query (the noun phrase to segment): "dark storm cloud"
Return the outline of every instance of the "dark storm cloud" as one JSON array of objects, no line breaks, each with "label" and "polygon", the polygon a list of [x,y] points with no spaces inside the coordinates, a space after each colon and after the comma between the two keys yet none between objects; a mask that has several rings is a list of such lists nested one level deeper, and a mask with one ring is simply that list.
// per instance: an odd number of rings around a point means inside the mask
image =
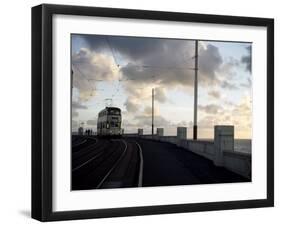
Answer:
[{"label": "dark storm cloud", "polygon": [[199,53],[199,67],[200,75],[203,74],[204,76],[205,77],[199,81],[205,82],[208,82],[213,81],[211,82],[216,83],[217,81],[215,74],[219,69],[223,63],[223,60],[218,48],[216,46],[209,44],[208,45],[206,49],[202,48],[201,49]]},{"label": "dark storm cloud", "polygon": [[[87,35],[85,36],[80,36],[87,42],[90,49],[94,51],[99,51],[102,49],[111,53],[120,67],[124,77],[124,79],[134,79],[133,83],[140,83],[153,82],[157,81],[162,84],[190,86],[193,86],[194,69],[194,41],[190,40],[161,39],[157,38],[132,37],[110,36],[96,36]],[[199,62],[200,82],[204,84],[214,83],[218,82],[215,76],[215,72],[219,69],[223,62],[222,58],[217,47],[209,43],[204,49],[201,45],[199,51]]]},{"label": "dark storm cloud", "polygon": [[[144,84],[157,82],[162,85],[176,86],[179,85],[193,87],[194,69],[195,41],[191,40],[162,39],[158,38],[132,37],[93,35],[84,35],[79,37],[88,43],[88,48],[95,52],[107,51],[114,59],[115,63],[119,68],[123,76],[123,79],[132,79],[132,83],[139,83]],[[199,42],[199,71],[200,77],[199,81],[201,85],[216,85],[222,82],[217,77],[215,72],[220,72],[226,74],[230,74],[231,68],[238,66],[239,63],[236,59],[230,58],[225,63],[220,53],[218,47],[209,43],[207,46],[203,47],[203,44]],[[243,63],[250,62],[246,56],[241,60]],[[83,61],[83,54],[82,52],[79,60]],[[224,88],[234,88],[224,84]],[[247,68],[251,68],[248,64]]]},{"label": "dark storm cloud", "polygon": [[248,54],[243,56],[242,55],[241,62],[241,63],[245,64],[246,68],[247,71],[251,73],[252,67],[252,48],[253,47],[250,46],[246,47]]},{"label": "dark storm cloud", "polygon": [[[147,83],[154,83],[166,86],[182,86],[193,87],[194,83],[194,59],[192,59],[194,52],[194,41],[183,41],[176,43],[170,43],[166,41],[162,41],[165,48],[159,50],[155,49],[149,52],[151,54],[144,58],[140,58],[142,66],[138,63],[129,63],[125,66],[121,68],[122,73],[125,78],[130,80],[134,83],[146,84]],[[199,82],[203,85],[217,84],[219,81],[216,77],[216,71],[219,69],[223,62],[217,47],[209,44],[206,49],[201,48],[200,52],[199,69],[200,78]],[[189,57],[189,62],[183,56],[185,52]]]},{"label": "dark storm cloud", "polygon": [[[137,101],[131,101],[134,99],[141,99],[145,94],[146,98],[152,87],[158,88],[155,94],[155,100],[163,103],[167,101],[166,93],[168,89],[175,89],[180,88],[187,92],[191,91],[194,85],[195,49],[195,41],[191,40],[182,40],[153,38],[133,37],[105,36],[88,35],[84,36],[78,36],[87,43],[86,47],[81,49],[73,55],[72,63],[79,65],[79,69],[85,77],[105,80],[122,79],[124,89],[128,95],[128,99],[125,104],[127,111],[136,112]],[[219,85],[226,89],[234,89],[235,85],[231,84],[225,78],[221,79],[218,75],[225,75],[230,74],[231,70],[238,63],[233,60],[224,61],[218,48],[210,43],[206,45],[202,42],[199,42],[199,84],[202,86],[214,86]],[[83,91],[81,97],[85,99],[90,96],[94,96],[93,89],[85,79],[77,81],[74,78],[74,86]],[[82,74],[74,70],[76,75]],[[96,83],[91,80],[91,84]],[[138,89],[143,88],[142,92]]]},{"label": "dark storm cloud", "polygon": [[134,37],[111,36],[107,36],[85,35],[86,36],[81,36],[88,44],[89,49],[96,51],[105,50],[109,51],[113,54],[116,54],[117,59],[120,54],[124,57],[128,59],[133,61],[141,59],[142,63],[144,58],[151,56],[151,53],[157,53],[161,52],[163,54],[168,53],[172,49],[179,49],[184,42],[189,42],[182,40],[162,39],[156,38]]},{"label": "dark storm cloud", "polygon": [[74,34],[76,35],[72,35],[72,42],[74,42],[79,39],[83,39],[84,40],[86,44],[83,48],[88,48],[95,51],[96,52],[102,51],[103,49],[108,48],[108,45],[105,38],[106,36],[93,35],[81,34]]}]

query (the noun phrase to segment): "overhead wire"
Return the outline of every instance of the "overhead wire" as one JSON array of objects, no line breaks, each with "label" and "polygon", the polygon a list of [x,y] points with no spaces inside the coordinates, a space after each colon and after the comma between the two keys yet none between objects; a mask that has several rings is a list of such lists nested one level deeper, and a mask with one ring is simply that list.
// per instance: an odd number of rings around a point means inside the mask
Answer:
[{"label": "overhead wire", "polygon": [[[80,74],[86,79],[91,87],[91,92],[90,96],[93,96],[93,92],[96,91],[103,91],[103,89],[98,89],[94,86],[92,84],[90,81],[92,80],[97,81],[105,81],[103,80],[97,79],[93,79],[87,78],[83,72],[75,65],[72,63],[72,64],[79,73]],[[80,83],[79,79],[78,80]]]},{"label": "overhead wire", "polygon": [[[116,85],[115,93],[112,94],[111,102],[112,102],[112,98],[115,98],[120,89],[120,82],[123,82],[137,80],[135,79],[130,78],[122,79],[120,77],[120,66],[122,66],[118,63],[116,55],[113,47],[110,42],[109,37],[106,36],[105,39],[104,39],[108,46],[114,60],[116,66],[118,70],[118,78],[119,76],[117,87]],[[147,65],[136,65],[132,64],[131,66],[133,67],[137,67],[147,69],[159,69],[178,70],[195,70],[195,68],[191,67],[183,67],[167,66]],[[80,74],[84,76],[87,81],[91,84],[90,82],[91,80],[96,81],[106,81],[101,79],[96,79],[90,78],[92,79],[87,78],[81,71],[80,69],[73,64]],[[195,56],[193,56],[185,60],[191,60],[195,58]],[[94,87],[92,87],[92,91],[96,91],[97,89]],[[154,83],[155,81],[155,75],[152,76]],[[144,89],[144,87],[140,88],[136,88],[139,89]],[[182,56],[185,57],[185,56],[186,55]]]}]

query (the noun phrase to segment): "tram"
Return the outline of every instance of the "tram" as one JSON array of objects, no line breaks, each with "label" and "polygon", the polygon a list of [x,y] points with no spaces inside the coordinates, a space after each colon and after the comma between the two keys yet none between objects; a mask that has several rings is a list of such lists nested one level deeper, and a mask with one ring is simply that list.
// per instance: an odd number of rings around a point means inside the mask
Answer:
[{"label": "tram", "polygon": [[122,135],[121,122],[122,122],[121,109],[116,107],[106,107],[106,108],[102,110],[98,113],[97,130],[97,135],[100,136],[116,136],[120,137]]}]

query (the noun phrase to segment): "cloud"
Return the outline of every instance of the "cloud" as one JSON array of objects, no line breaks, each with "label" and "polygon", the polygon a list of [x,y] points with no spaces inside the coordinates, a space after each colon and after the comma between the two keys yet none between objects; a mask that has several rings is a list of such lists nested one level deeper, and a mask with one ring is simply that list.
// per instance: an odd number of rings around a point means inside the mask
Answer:
[{"label": "cloud", "polygon": [[[91,36],[85,36],[84,39],[93,51],[101,51],[102,48],[116,59],[117,63],[120,67],[124,79],[134,79],[133,83],[139,83],[143,84],[152,83],[157,83],[162,85],[175,86],[193,86],[194,70],[191,69],[194,68],[194,51],[195,41],[188,40],[165,39],[138,37],[104,36]],[[202,42],[199,49],[199,63],[201,78],[201,82],[205,84],[211,81],[215,81],[215,71],[219,68],[223,61],[218,48],[211,44],[205,45]]]},{"label": "cloud", "polygon": [[78,121],[74,120],[72,120],[72,131],[79,129],[78,128]]},{"label": "cloud", "polygon": [[211,91],[210,92],[209,90],[208,95],[216,99],[219,99],[221,96],[219,91],[213,90]]},{"label": "cloud", "polygon": [[244,88],[251,88],[252,86],[252,80],[249,76],[246,81],[247,82],[241,83],[240,82],[240,86]]},{"label": "cloud", "polygon": [[130,112],[134,113],[138,111],[139,107],[139,106],[138,102],[137,102],[130,98],[127,98],[127,99],[124,104],[124,107],[125,105],[127,111]]},{"label": "cloud", "polygon": [[252,47],[250,44],[247,48],[246,46],[247,54],[247,55],[242,56],[241,61],[242,64],[245,64],[246,70],[247,71],[251,73],[252,69]]},{"label": "cloud", "polygon": [[[200,133],[208,137],[214,132],[214,125],[234,125],[236,137],[249,138],[251,137],[252,119],[252,111],[251,100],[250,96],[245,96],[236,104],[232,103],[232,104],[219,110],[217,114],[208,114],[200,118],[198,122],[199,129]],[[216,110],[213,111],[216,112]]]},{"label": "cloud", "polygon": [[[186,58],[190,56],[185,51],[186,48],[182,48],[185,43],[192,42],[189,41],[170,39],[148,38],[144,37],[135,37],[117,36],[90,35],[86,36],[80,36],[88,43],[88,47],[95,51],[105,50],[111,54],[114,55],[120,66],[124,66],[124,63],[121,63],[117,60],[121,57],[128,62],[132,62],[139,61],[143,63],[155,63],[150,61],[151,59],[155,60],[155,57],[152,57],[151,54],[161,56],[163,60],[167,54],[171,51],[176,50],[180,50],[179,54],[181,55],[181,62],[184,62],[183,58],[184,54]],[[172,62],[170,59],[170,63]]]},{"label": "cloud", "polygon": [[[191,40],[162,39],[158,38],[132,37],[93,35],[78,36],[83,39],[87,43],[86,48],[79,49],[81,50],[73,56],[73,62],[78,62],[82,68],[84,63],[89,64],[89,59],[91,59],[91,67],[87,74],[95,74],[95,77],[109,79],[119,77],[127,82],[122,83],[129,97],[140,98],[150,92],[147,88],[158,87],[158,93],[155,94],[155,100],[162,103],[168,100],[164,92],[168,89],[178,89],[184,86],[184,90],[191,92],[194,84],[194,63],[195,41]],[[199,84],[202,86],[219,85],[223,88],[228,89],[236,89],[235,85],[230,83],[227,76],[233,77],[234,73],[233,69],[239,65],[240,61],[231,57],[223,59],[218,47],[206,42],[199,42]],[[88,96],[95,95],[95,93],[91,93],[89,88],[83,92]],[[141,87],[146,87],[141,91],[137,90]],[[104,72],[104,68],[109,68],[110,70]],[[112,72],[116,76],[109,76]],[[130,106],[130,103],[125,104]],[[94,58],[100,58],[100,60]]]},{"label": "cloud", "polygon": [[204,106],[203,105],[199,105],[198,108],[200,110],[205,112],[206,113],[213,114],[217,114],[221,108],[220,106],[213,104],[209,104]]},{"label": "cloud", "polygon": [[162,103],[166,102],[167,98],[165,89],[162,87],[157,87],[159,88],[155,88],[155,92],[154,99]]},{"label": "cloud", "polygon": [[97,124],[97,120],[95,119],[91,119],[93,120],[87,120],[87,125],[92,126],[96,126]]},{"label": "cloud", "polygon": [[88,107],[78,102],[72,101],[72,108],[75,109],[88,109]]},{"label": "cloud", "polygon": [[[132,120],[128,121],[129,120],[125,120],[123,125],[127,125],[130,127],[134,126],[136,128],[146,128],[151,127],[152,121],[152,107],[150,106],[144,106],[144,108],[138,113],[133,115]],[[163,117],[162,115],[161,117],[160,111],[158,107],[155,107],[154,110],[154,122],[155,128],[160,126],[162,127],[171,125],[171,122]]]},{"label": "cloud", "polygon": [[215,127],[213,126],[217,124],[216,117],[213,115],[208,115],[200,119],[198,123],[198,127],[200,127],[206,129],[212,129]]},{"label": "cloud", "polygon": [[192,127],[193,126],[193,122],[191,121],[188,122],[183,120],[177,123],[172,123],[172,126],[177,127]]},{"label": "cloud", "polygon": [[122,121],[122,127],[129,128],[136,128],[138,125],[137,124],[132,122],[132,121],[124,119]]},{"label": "cloud", "polygon": [[76,111],[72,109],[72,118],[75,118],[79,116],[79,113]]},{"label": "cloud", "polygon": [[72,118],[76,118],[80,115],[79,114],[78,110],[87,110],[88,108],[87,106],[77,101],[72,100]]},{"label": "cloud", "polygon": [[222,83],[220,84],[221,88],[225,89],[234,90],[239,88],[233,83],[231,83],[226,80],[220,82]]},{"label": "cloud", "polygon": [[[146,106],[143,111],[142,114],[143,115],[151,117],[152,113],[152,107],[150,106]],[[154,116],[156,116],[160,115],[160,111],[158,107],[154,107]]]},{"label": "cloud", "polygon": [[228,74],[233,75],[233,68],[239,67],[240,65],[240,61],[237,59],[233,57],[228,57],[223,60],[223,63],[220,68],[220,72],[225,73],[223,74]]},{"label": "cloud", "polygon": [[[127,56],[127,64],[122,65],[122,71],[124,76],[135,81],[150,82],[157,82],[161,84],[178,85],[186,85],[193,86],[194,70],[194,51],[195,41],[189,40],[162,39],[152,38],[139,38],[117,37],[112,37],[110,42],[115,51]],[[223,61],[218,48],[211,44],[208,44],[204,49],[202,44],[199,49],[199,54],[200,74],[204,77],[203,82],[206,80],[211,81],[215,80],[215,72],[221,65]]]},{"label": "cloud", "polygon": [[[152,122],[152,117],[148,115],[138,115],[137,117],[136,115],[134,119],[137,121],[137,125],[141,128],[142,127],[148,126],[151,126]],[[155,115],[157,116],[154,116],[154,124],[155,128],[158,127],[163,127],[171,125],[171,122],[163,117],[159,115]]]},{"label": "cloud", "polygon": [[[137,53],[126,52],[128,58],[132,54],[134,55],[128,63],[120,68],[120,74],[123,80],[127,81],[123,83],[130,100],[130,98],[150,101],[151,97],[151,91],[154,86],[155,88],[155,100],[161,103],[164,103],[169,100],[166,94],[167,91],[172,89],[177,90],[181,89],[183,91],[192,93],[194,84],[194,41],[180,41],[174,42],[170,40],[166,40],[158,39],[158,43],[154,40],[156,44],[151,47],[148,41],[149,48],[143,47],[148,51],[146,52],[140,51]],[[199,84],[202,86],[218,85],[221,81],[216,76],[223,62],[218,48],[210,44],[209,44],[204,47],[200,44],[199,77]],[[135,107],[132,108],[131,104],[127,101],[126,105],[128,110],[132,110],[136,111]],[[148,42],[144,41],[141,46],[145,46]]]},{"label": "cloud", "polygon": [[234,107],[232,111],[232,114],[237,115],[247,115],[251,114],[251,102],[250,97],[246,96],[248,97],[245,97],[241,100],[239,104]]},{"label": "cloud", "polygon": [[[87,44],[85,48],[81,48],[78,52],[73,55],[73,63],[80,65],[81,72],[91,78],[108,80],[121,79],[121,83],[127,97],[124,105],[127,112],[135,114],[140,111],[144,103],[148,103],[151,99],[151,90],[155,87],[155,101],[162,103],[169,101],[167,94],[167,90],[181,90],[192,93],[194,84],[194,67],[195,61],[194,57],[195,47],[195,41],[191,40],[162,39],[156,38],[134,37],[103,36],[88,35],[81,36]],[[225,89],[236,89],[236,85],[227,80],[222,79],[219,75],[228,75],[232,73],[232,68],[236,67],[239,62],[233,58],[224,60],[218,48],[210,43],[204,42],[199,42],[199,85],[204,87],[209,86],[220,86]],[[87,84],[84,78],[82,85],[78,82],[74,82],[75,86],[79,88],[80,92],[80,99],[86,100],[96,95],[94,89]],[[219,98],[219,93],[211,91],[210,96],[215,98]],[[90,83],[95,85],[95,80]]]},{"label": "cloud", "polygon": [[203,84],[213,82],[211,83],[215,83],[217,82],[216,75],[216,71],[218,71],[221,66],[223,62],[223,59],[219,51],[218,47],[215,46],[211,44],[208,44],[206,48],[201,48],[199,52],[199,71],[201,76],[203,73],[204,79],[202,80],[201,78],[200,80]]},{"label": "cloud", "polygon": [[[144,125],[148,127],[151,126],[151,104],[152,88],[155,88],[155,96],[156,106],[168,102],[169,104],[173,101],[168,99],[176,95],[168,95],[170,91],[182,91],[193,94],[194,78],[194,47],[195,42],[191,40],[178,40],[166,39],[107,36],[86,35],[88,36],[78,36],[84,39],[86,44],[77,52],[73,53],[72,59],[74,76],[73,81],[79,97],[76,101],[81,104],[76,109],[83,109],[83,103],[96,95],[95,89],[100,83],[96,80],[111,81],[119,82],[121,95],[123,95],[125,101],[120,104],[124,104],[126,119],[123,123],[126,127],[137,128]],[[207,89],[209,97],[220,99],[222,94],[222,89],[235,90],[242,86],[237,79],[236,73],[237,69],[242,63],[245,64],[245,60],[232,58],[223,56],[218,47],[210,42],[203,42],[199,41],[199,86]],[[220,106],[209,103],[198,107],[205,114],[213,114],[218,115],[225,120],[232,120],[231,115],[220,115],[226,105]],[[164,118],[160,116],[159,112],[155,108],[155,122],[156,126],[172,126],[176,125],[177,119],[169,121],[170,117]],[[189,122],[179,122],[180,124],[189,125]],[[234,106],[226,106],[231,109]]]},{"label": "cloud", "polygon": [[118,80],[119,76],[117,68],[114,64],[114,60],[109,55],[102,53],[98,53],[85,48],[81,48],[79,52],[72,54],[73,86],[78,89],[79,98],[83,101],[89,100],[91,98],[96,95],[96,81],[107,81]]}]

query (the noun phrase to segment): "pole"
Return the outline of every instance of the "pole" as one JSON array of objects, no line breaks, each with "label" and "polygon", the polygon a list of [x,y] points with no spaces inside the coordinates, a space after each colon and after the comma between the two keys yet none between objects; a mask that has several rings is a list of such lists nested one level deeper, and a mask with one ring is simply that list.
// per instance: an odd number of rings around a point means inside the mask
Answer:
[{"label": "pole", "polygon": [[154,134],[154,88],[152,88],[152,137]]},{"label": "pole", "polygon": [[71,69],[71,86],[73,89],[73,69]]},{"label": "pole", "polygon": [[196,140],[197,140],[197,114],[198,96],[198,40],[196,40],[195,43],[195,66],[194,71],[195,69],[194,86],[194,114],[193,131],[193,139]]}]

